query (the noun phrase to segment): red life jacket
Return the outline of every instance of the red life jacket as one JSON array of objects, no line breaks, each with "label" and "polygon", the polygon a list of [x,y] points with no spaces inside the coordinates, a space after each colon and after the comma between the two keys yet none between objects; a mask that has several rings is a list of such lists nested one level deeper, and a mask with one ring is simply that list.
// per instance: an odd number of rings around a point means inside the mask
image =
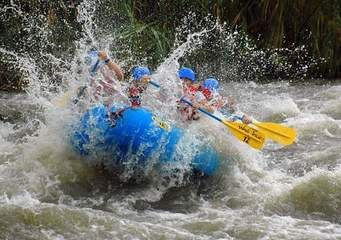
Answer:
[{"label": "red life jacket", "polygon": [[184,95],[187,96],[185,95],[190,96],[194,96],[195,94],[199,89],[199,87],[193,86],[188,86],[190,87],[186,87],[184,91]]},{"label": "red life jacket", "polygon": [[217,94],[215,94],[211,91],[208,89],[201,86],[200,85],[200,90],[202,94],[203,94],[210,105],[217,110],[224,106],[226,103],[226,99],[224,99],[221,95]]},{"label": "red life jacket", "polygon": [[209,89],[201,87],[200,86],[200,90],[206,98],[208,100],[210,100],[212,97],[212,93]]}]

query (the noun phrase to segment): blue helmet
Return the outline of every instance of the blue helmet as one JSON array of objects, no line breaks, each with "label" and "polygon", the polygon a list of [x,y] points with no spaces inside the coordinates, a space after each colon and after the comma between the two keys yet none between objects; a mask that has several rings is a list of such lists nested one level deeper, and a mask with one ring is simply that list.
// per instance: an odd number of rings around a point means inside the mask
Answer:
[{"label": "blue helmet", "polygon": [[213,78],[209,78],[207,79],[203,82],[202,87],[209,89],[211,91],[217,91],[219,87],[219,83],[217,79]]},{"label": "blue helmet", "polygon": [[146,76],[150,76],[150,70],[146,67],[137,66],[132,69],[132,76],[134,80],[139,80],[143,77]]},{"label": "blue helmet", "polygon": [[179,68],[178,74],[179,78],[185,78],[191,80],[193,83],[195,80],[195,74],[193,70],[189,68],[183,67],[180,70]]}]

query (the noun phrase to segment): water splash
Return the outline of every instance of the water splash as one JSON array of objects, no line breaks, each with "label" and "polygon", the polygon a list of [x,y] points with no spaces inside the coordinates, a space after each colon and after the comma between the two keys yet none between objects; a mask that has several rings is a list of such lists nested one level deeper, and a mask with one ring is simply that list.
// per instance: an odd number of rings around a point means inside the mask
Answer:
[{"label": "water splash", "polygon": [[[288,125],[296,127],[299,132],[299,141],[290,147],[267,145],[262,153],[254,151],[231,137],[224,127],[212,125],[203,132],[195,134],[201,127],[194,124],[188,128],[185,142],[200,142],[203,137],[217,144],[220,151],[228,157],[216,177],[191,182],[185,174],[188,161],[183,159],[184,168],[174,178],[172,169],[165,169],[166,180],[150,170],[145,179],[138,182],[128,180],[132,174],[129,170],[118,178],[85,163],[72,152],[65,137],[68,124],[79,117],[78,109],[71,106],[59,108],[53,104],[53,99],[86,84],[88,70],[83,60],[87,50],[93,45],[111,52],[112,56],[120,56],[119,49],[114,50],[117,36],[101,35],[101,28],[96,17],[95,3],[83,1],[79,7],[79,21],[84,23],[84,34],[76,44],[75,50],[67,54],[52,54],[44,51],[50,46],[49,31],[44,26],[45,17],[29,18],[31,29],[24,29],[31,34],[36,30],[48,32],[37,36],[40,46],[47,45],[35,53],[26,51],[26,47],[18,51],[11,51],[5,46],[1,46],[1,54],[8,56],[10,63],[19,66],[28,82],[27,96],[14,98],[1,92],[1,105],[9,106],[1,114],[0,135],[0,189],[3,194],[0,198],[0,234],[10,239],[31,237],[37,239],[122,238],[190,238],[209,239],[213,238],[232,239],[264,238],[283,239],[328,239],[340,237],[339,201],[340,129],[337,100],[340,95],[340,87],[310,86],[294,86],[287,82],[260,84],[255,82],[245,83],[226,81],[222,93],[234,97],[242,110],[255,116],[260,120],[286,120]],[[184,33],[185,39],[180,39],[170,55],[157,68],[153,77],[161,84],[164,79],[167,103],[155,101],[153,96],[159,93],[150,86],[150,90],[154,95],[146,96],[147,105],[165,119],[176,122],[173,99],[177,97],[178,81],[175,73],[180,65],[193,65],[201,79],[213,73],[222,80],[255,80],[253,73],[259,69],[250,63],[251,74],[244,65],[239,65],[237,57],[244,57],[247,64],[258,58],[268,58],[248,44],[244,54],[233,55],[235,49],[241,42],[239,32],[226,32],[217,39],[213,38],[216,28],[207,27],[194,32]],[[208,46],[210,41],[225,49],[214,53],[225,53],[199,62],[190,60]],[[178,146],[178,151],[189,153],[185,157],[190,157],[195,148],[184,143]],[[119,60],[126,69],[129,65],[134,52]],[[25,15],[18,5],[12,5],[7,11],[15,8],[20,17]],[[139,54],[140,62],[148,62]],[[38,122],[39,127],[33,127],[33,122]],[[220,43],[220,37],[227,40]],[[37,41],[31,36],[30,41]],[[241,70],[246,72],[240,75]]]}]

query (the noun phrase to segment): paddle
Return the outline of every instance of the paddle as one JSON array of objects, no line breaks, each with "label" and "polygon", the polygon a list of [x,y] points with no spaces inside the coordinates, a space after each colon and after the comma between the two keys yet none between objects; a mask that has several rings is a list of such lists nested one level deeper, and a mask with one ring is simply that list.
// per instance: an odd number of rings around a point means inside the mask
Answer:
[{"label": "paddle", "polygon": [[[279,143],[283,145],[289,145],[293,143],[296,138],[296,133],[295,129],[276,123],[268,122],[259,122],[253,119],[251,124],[257,127],[260,132],[264,133],[265,137],[267,137],[273,140],[274,141]],[[236,117],[240,120],[242,120],[242,118],[240,117]]]},{"label": "paddle", "polygon": [[[201,108],[198,108],[199,111],[211,117],[227,126],[230,132],[239,140],[246,143],[247,144],[251,147],[256,149],[260,149],[264,146],[265,137],[263,133],[242,123],[226,121],[208,112]],[[180,101],[184,102],[193,107],[193,104],[187,100],[183,98],[182,97]]]},{"label": "paddle", "polygon": [[265,134],[265,136],[279,143],[284,145],[288,145],[292,144],[295,140],[297,135],[295,129],[284,126],[280,124],[269,122],[264,122],[252,121],[252,124],[256,126],[259,130]]},{"label": "paddle", "polygon": [[157,83],[151,80],[148,82],[148,83],[158,88],[161,88],[161,86]]}]

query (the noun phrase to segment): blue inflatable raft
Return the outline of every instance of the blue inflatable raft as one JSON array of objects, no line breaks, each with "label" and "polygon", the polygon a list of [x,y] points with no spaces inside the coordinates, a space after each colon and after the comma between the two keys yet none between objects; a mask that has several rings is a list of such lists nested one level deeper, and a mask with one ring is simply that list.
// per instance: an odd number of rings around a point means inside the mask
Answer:
[{"label": "blue inflatable raft", "polygon": [[[104,105],[99,105],[90,109],[83,114],[78,122],[73,126],[70,137],[71,143],[76,152],[85,157],[102,159],[104,164],[119,169],[123,169],[128,165],[135,164],[134,169],[138,168],[142,169],[152,166],[162,170],[163,166],[168,165],[180,166],[184,159],[190,157],[189,164],[190,170],[205,175],[212,175],[217,171],[219,164],[219,158],[216,150],[206,143],[199,144],[195,143],[195,150],[191,154],[181,151],[178,147],[185,142],[183,131],[180,128],[168,126],[153,116],[151,112],[143,108],[125,108],[121,112],[114,107],[110,109],[110,113]],[[194,145],[186,141],[187,146]]]}]

